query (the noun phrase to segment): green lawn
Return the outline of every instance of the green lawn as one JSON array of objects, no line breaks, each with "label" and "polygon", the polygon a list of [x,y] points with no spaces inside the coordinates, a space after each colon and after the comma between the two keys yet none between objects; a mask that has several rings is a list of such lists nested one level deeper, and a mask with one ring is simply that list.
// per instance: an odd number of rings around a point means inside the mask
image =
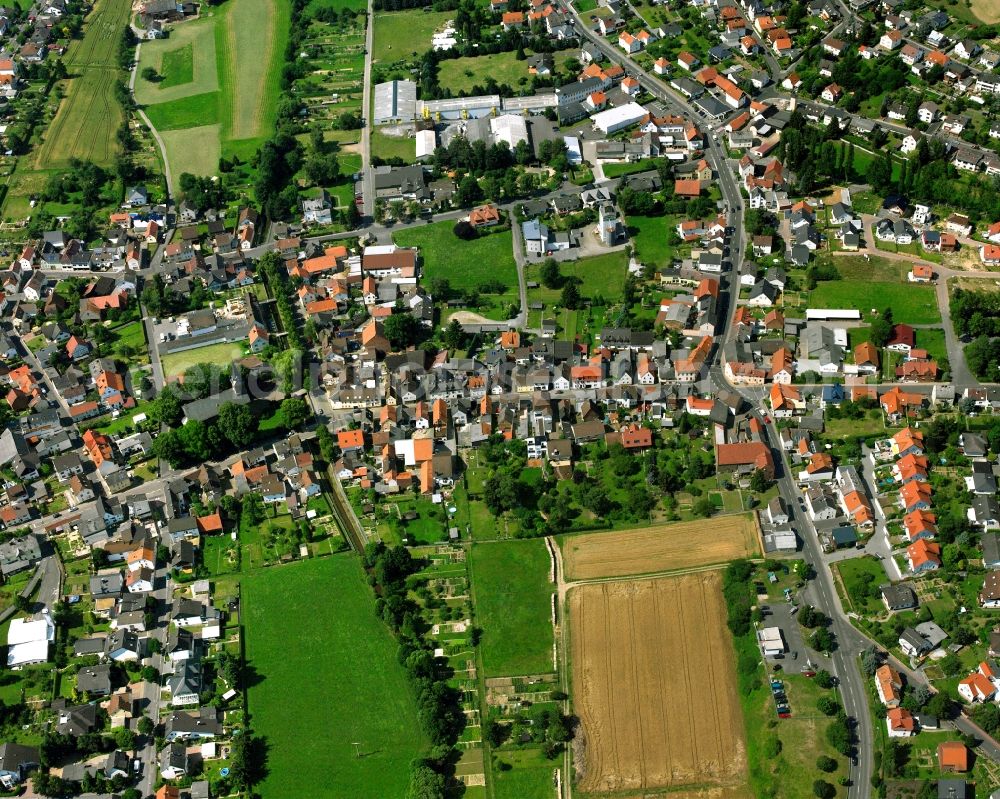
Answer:
[{"label": "green lawn", "polygon": [[506,52],[492,55],[444,60],[439,64],[438,81],[443,86],[448,86],[453,92],[470,91],[476,86],[483,87],[488,78],[493,78],[497,83],[517,87],[522,77],[526,84],[530,78],[526,62],[518,59],[516,52]]},{"label": "green lawn", "polygon": [[551,596],[554,588],[549,581],[550,559],[544,543],[541,539],[475,544],[472,550],[471,569],[478,624],[483,630],[481,651],[486,676],[516,675],[551,672],[553,668],[552,659],[553,633],[551,623]]},{"label": "green lawn", "polygon": [[[202,176],[218,175],[218,167],[221,154],[221,124],[160,131],[167,153],[167,159],[172,165],[179,166],[180,171]],[[176,192],[180,176],[180,172],[175,170],[171,174]]]},{"label": "green lawn", "polygon": [[652,170],[656,169],[657,159],[647,158],[635,162],[627,163],[607,163],[603,165],[603,172],[607,178],[613,178]]},{"label": "green lawn", "polygon": [[389,136],[376,129],[372,129],[371,134],[372,156],[387,159],[398,157],[410,162],[416,158],[415,140],[406,136]]},{"label": "green lawn", "polygon": [[[201,18],[174,27],[169,38],[144,42],[140,51],[140,77],[136,79],[135,92],[137,101],[144,105],[158,103],[215,92],[219,89],[214,32],[216,11],[206,11]],[[163,79],[158,81],[148,81],[141,77],[141,70],[151,66]]]},{"label": "green lawn", "polygon": [[561,761],[547,760],[539,749],[528,749],[521,751],[504,751],[498,754],[498,760],[512,766],[512,770],[504,771],[494,768],[493,773],[493,791],[494,799],[551,799],[554,794],[553,772]]},{"label": "green lawn", "polygon": [[141,349],[145,349],[145,338],[142,323],[137,321],[113,329],[111,331],[115,338],[116,343],[121,343]]},{"label": "green lawn", "polygon": [[862,580],[869,582],[876,587],[886,582],[888,578],[880,561],[871,556],[866,556],[839,561],[835,565],[835,569],[839,572],[849,604],[860,612],[875,613],[883,606],[879,598],[870,596],[863,596],[859,588],[863,584]]},{"label": "green lawn", "polygon": [[213,364],[224,367],[229,366],[232,362],[241,358],[244,354],[244,346],[239,343],[221,343],[197,348],[166,356],[162,358],[162,368],[167,379],[183,374],[188,368],[196,364]]},{"label": "green lawn", "polygon": [[[220,122],[220,105],[222,101],[222,94],[219,90],[172,100],[145,107],[145,110],[154,127],[159,131],[166,131],[214,125]],[[179,168],[188,171],[182,159]]]},{"label": "green lawn", "polygon": [[667,243],[668,233],[675,230],[679,217],[672,215],[665,215],[656,217],[628,216],[627,221],[629,233],[637,258],[644,264],[652,264],[659,267],[670,266],[675,258],[677,248]]},{"label": "green lawn", "polygon": [[627,271],[627,257],[623,250],[602,255],[584,258],[574,261],[560,263],[560,273],[566,277],[574,277],[581,281],[579,288],[582,296],[591,300],[599,296],[612,301],[620,299]]},{"label": "green lawn", "polygon": [[454,19],[455,15],[453,11],[434,12],[422,9],[375,14],[374,21],[375,26],[373,60],[379,62],[394,62],[400,60],[416,60],[430,48],[433,33],[449,20]]},{"label": "green lawn", "polygon": [[513,254],[512,233],[507,231],[489,234],[472,241],[463,241],[453,234],[453,222],[440,222],[434,224],[402,230],[393,235],[394,242],[402,247],[419,247],[424,281],[429,281],[436,277],[447,278],[453,289],[475,288],[489,280],[498,280],[516,292],[518,282],[516,265]]},{"label": "green lawn", "polygon": [[[249,664],[263,679],[250,690],[248,702],[256,734],[264,737],[268,746],[267,776],[256,789],[269,799],[292,799],[320,795],[378,799],[405,795],[410,762],[428,747],[418,724],[414,697],[396,657],[396,644],[375,613],[373,593],[354,554],[346,554],[263,570],[244,578],[243,607],[246,618],[246,644]],[[356,744],[363,757],[355,757]]]},{"label": "green lawn", "polygon": [[[877,281],[870,276],[867,280],[841,280],[820,282],[809,295],[809,306],[815,308],[858,309],[866,320],[872,319],[872,309],[879,313],[886,307],[892,307],[894,319],[898,323],[921,324],[933,324],[941,321],[934,288],[929,286]],[[836,263],[839,268],[841,261],[846,259],[837,259]]]},{"label": "green lawn", "polygon": [[164,52],[161,64],[162,74],[162,80],[160,86],[165,88],[190,83],[194,76],[194,56],[192,44],[188,43],[176,49]]},{"label": "green lawn", "polygon": [[42,145],[37,149],[35,165],[38,169],[68,166],[71,159],[90,160],[102,166],[111,166],[117,149],[116,136],[124,116],[114,93],[115,84],[125,78],[118,66],[118,45],[129,18],[131,5],[129,0],[98,0],[85,25],[83,38],[71,44],[63,61],[71,78],[64,86],[66,94],[55,117],[49,125]]}]

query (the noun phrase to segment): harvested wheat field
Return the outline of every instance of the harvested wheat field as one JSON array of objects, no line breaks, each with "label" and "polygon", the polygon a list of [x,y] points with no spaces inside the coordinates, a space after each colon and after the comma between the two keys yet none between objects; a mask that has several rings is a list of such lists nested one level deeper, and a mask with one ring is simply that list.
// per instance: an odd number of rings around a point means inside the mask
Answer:
[{"label": "harvested wheat field", "polygon": [[578,788],[581,793],[637,793],[668,788],[671,796],[715,796],[731,799],[750,797],[745,784],[747,765],[740,704],[737,694],[732,645],[726,623],[718,571],[647,580],[593,584],[576,587],[569,594],[574,708],[581,720],[582,742],[576,758]]},{"label": "harvested wheat field", "polygon": [[759,555],[758,535],[751,514],[739,514],[689,522],[674,523],[626,531],[599,533],[567,537],[562,543],[567,581],[644,574],[718,564],[742,557]]}]

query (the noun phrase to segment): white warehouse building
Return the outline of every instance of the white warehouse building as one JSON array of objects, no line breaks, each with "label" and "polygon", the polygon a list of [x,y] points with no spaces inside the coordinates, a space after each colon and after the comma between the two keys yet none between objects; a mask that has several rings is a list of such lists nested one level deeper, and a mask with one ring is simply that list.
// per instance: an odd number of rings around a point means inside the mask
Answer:
[{"label": "white warehouse building", "polygon": [[625,105],[600,112],[591,117],[595,128],[601,131],[606,135],[631,127],[639,122],[648,115],[647,110],[640,104],[633,102]]}]

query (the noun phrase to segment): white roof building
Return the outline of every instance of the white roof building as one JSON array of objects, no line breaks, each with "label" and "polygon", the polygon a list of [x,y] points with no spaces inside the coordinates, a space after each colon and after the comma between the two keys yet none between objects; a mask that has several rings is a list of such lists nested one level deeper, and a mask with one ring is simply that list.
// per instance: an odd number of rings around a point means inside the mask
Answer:
[{"label": "white roof building", "polygon": [[25,665],[47,662],[49,652],[49,644],[54,641],[55,629],[46,609],[42,618],[37,620],[21,619],[13,619],[9,627],[7,641],[8,651],[7,664],[9,668],[18,668]]},{"label": "white roof building", "polygon": [[579,139],[574,136],[563,136],[566,149],[567,158],[570,165],[577,165],[581,164],[583,160],[581,146]]},{"label": "white roof building", "polygon": [[432,156],[437,144],[436,132],[432,129],[418,131],[415,138],[416,142],[416,159],[418,160]]},{"label": "white roof building", "polygon": [[511,114],[504,114],[490,119],[490,127],[495,143],[505,141],[512,151],[520,141],[528,142],[528,135],[526,121],[523,116]]},{"label": "white roof building", "polygon": [[631,103],[597,113],[591,119],[595,128],[600,130],[607,135],[632,126],[636,124],[647,116],[648,112],[643,106],[635,102]]},{"label": "white roof building", "polygon": [[772,657],[785,651],[785,646],[781,629],[778,627],[767,627],[759,630],[757,634],[758,640],[765,656]]}]

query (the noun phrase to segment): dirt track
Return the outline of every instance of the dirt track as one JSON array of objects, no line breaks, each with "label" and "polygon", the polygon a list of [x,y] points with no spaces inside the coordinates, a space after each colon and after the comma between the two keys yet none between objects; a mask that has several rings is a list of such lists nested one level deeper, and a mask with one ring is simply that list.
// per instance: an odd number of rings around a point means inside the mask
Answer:
[{"label": "dirt track", "polygon": [[662,579],[582,585],[569,592],[574,706],[581,720],[586,741],[584,773],[577,787],[582,793],[643,791],[661,788],[681,789],[689,785],[691,790],[670,796],[749,799],[745,784],[746,756],[739,699],[737,695],[732,646],[725,620],[719,573],[709,572]]},{"label": "dirt track", "polygon": [[671,570],[681,570],[726,562],[738,558],[759,555],[756,532],[751,516],[740,514],[690,522],[668,524],[633,530],[590,534],[567,537],[562,543],[567,581],[646,574]]}]

